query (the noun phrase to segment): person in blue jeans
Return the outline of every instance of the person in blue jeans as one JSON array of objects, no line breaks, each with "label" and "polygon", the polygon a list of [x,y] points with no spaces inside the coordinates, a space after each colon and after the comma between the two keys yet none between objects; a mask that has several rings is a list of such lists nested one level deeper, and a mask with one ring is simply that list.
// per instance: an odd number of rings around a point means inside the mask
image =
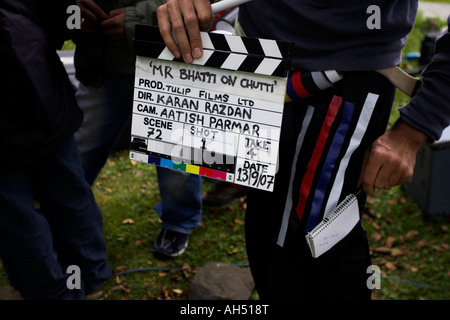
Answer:
[{"label": "person in blue jeans", "polygon": [[[99,289],[103,282],[111,276],[112,271],[106,259],[106,248],[102,230],[102,216],[91,189],[85,178],[73,135],[82,122],[82,113],[76,103],[70,82],[56,51],[70,35],[65,33],[66,9],[75,1],[59,1],[43,7],[38,1],[2,0],[0,7],[0,95],[2,99],[0,123],[0,245],[0,257],[10,285],[20,293],[14,295],[14,299],[60,299],[64,300],[85,299]],[[13,299],[11,295],[0,299]]]},{"label": "person in blue jeans", "polygon": [[[157,7],[164,1],[111,1],[107,3],[103,1],[83,0],[79,2],[84,20],[81,36],[76,41],[75,60],[76,76],[80,82],[76,95],[77,101],[84,114],[84,121],[75,136],[88,183],[92,185],[131,120],[133,99],[135,58],[133,47],[134,28],[137,23],[153,25]],[[154,252],[169,257],[174,257],[183,253],[188,245],[189,236],[200,223],[202,215],[202,180],[199,176],[157,166],[157,172],[161,201],[154,207],[162,221],[162,229],[154,245]]]}]

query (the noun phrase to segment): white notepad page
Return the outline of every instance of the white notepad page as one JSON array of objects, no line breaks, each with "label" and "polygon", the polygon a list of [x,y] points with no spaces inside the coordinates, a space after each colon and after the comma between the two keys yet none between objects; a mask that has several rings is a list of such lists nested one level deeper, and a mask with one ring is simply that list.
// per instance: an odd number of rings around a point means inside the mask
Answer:
[{"label": "white notepad page", "polygon": [[306,236],[306,240],[311,250],[312,256],[316,258],[318,257],[330,249],[347,235],[359,221],[359,208],[357,198],[354,194],[348,196],[313,229]]}]

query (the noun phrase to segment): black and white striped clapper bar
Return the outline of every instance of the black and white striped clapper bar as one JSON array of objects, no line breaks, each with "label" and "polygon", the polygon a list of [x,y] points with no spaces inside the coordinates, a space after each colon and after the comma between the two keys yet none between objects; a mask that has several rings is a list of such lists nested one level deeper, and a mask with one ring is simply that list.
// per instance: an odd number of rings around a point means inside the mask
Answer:
[{"label": "black and white striped clapper bar", "polygon": [[[204,52],[202,59],[196,59],[193,64],[236,71],[248,72],[253,73],[281,77],[286,77],[290,66],[289,59],[290,43],[274,40],[235,36],[223,34],[202,32],[201,35]],[[179,61],[183,59],[176,59],[165,45],[157,27],[144,25],[137,25],[135,30],[134,45],[136,55],[164,60]]]}]

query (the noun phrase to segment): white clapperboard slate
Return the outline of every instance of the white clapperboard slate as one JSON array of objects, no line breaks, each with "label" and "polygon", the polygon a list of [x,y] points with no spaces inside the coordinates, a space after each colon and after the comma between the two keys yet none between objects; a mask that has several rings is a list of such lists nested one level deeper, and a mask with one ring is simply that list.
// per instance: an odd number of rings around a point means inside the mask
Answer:
[{"label": "white clapperboard slate", "polygon": [[134,41],[136,60],[136,67],[130,154],[131,159],[260,189],[272,192],[277,165],[279,142],[288,71],[290,64],[289,56],[290,44],[286,42],[201,32],[204,51],[203,57],[189,64],[175,58],[166,47],[156,26],[136,25]]}]

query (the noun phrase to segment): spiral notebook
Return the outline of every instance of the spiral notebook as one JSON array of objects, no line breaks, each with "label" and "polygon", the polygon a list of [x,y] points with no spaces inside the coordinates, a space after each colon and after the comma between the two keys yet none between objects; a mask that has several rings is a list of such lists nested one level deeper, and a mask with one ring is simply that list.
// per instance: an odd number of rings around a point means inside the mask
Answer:
[{"label": "spiral notebook", "polygon": [[312,255],[315,259],[326,252],[341,240],[350,232],[360,219],[358,202],[355,194],[350,194],[312,230],[306,234],[306,240],[311,250]]}]

